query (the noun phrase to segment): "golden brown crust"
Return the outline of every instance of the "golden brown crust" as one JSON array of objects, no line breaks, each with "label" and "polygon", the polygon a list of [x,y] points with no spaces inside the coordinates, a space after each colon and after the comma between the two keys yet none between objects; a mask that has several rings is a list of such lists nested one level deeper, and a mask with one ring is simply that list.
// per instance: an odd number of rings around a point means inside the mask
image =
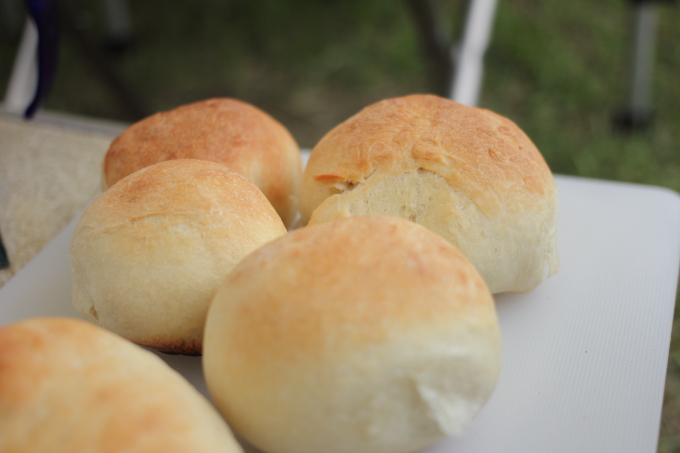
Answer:
[{"label": "golden brown crust", "polygon": [[156,114],[132,125],[111,144],[103,163],[104,182],[109,187],[124,177],[142,168],[170,159],[203,159],[223,164],[246,177],[259,187],[275,208],[288,227],[296,216],[302,170],[298,146],[286,128],[266,113],[249,104],[234,99],[215,98],[182,106],[170,111]]},{"label": "golden brown crust", "polygon": [[[397,218],[373,216],[357,216],[297,230],[257,251],[237,266],[224,283],[225,287],[243,287],[267,274],[266,288],[277,288],[278,298],[263,290],[260,296],[255,294],[231,313],[228,323],[239,326],[230,342],[241,351],[249,351],[252,355],[243,359],[258,361],[260,350],[287,360],[302,352],[316,357],[319,348],[328,348],[330,339],[342,337],[342,344],[334,345],[340,349],[352,349],[398,336],[415,325],[427,326],[432,329],[441,324],[450,325],[453,320],[483,312],[488,316],[483,322],[493,326],[496,322],[492,299],[482,279],[465,257],[442,238],[413,223]],[[274,269],[281,269],[284,275],[275,275]],[[334,303],[333,297],[348,303]],[[349,303],[356,300],[367,301],[359,304]],[[351,332],[342,331],[352,325]]]},{"label": "golden brown crust", "polygon": [[541,154],[525,134],[510,120],[487,110],[466,106],[433,95],[413,95],[379,102],[366,108],[328,133],[313,150],[303,176],[301,204],[301,223],[310,225],[353,215],[392,215],[410,219],[440,234],[458,248],[477,267],[493,293],[508,291],[525,292],[533,289],[548,275],[554,274],[558,267],[556,235],[557,213],[557,191],[552,174]]},{"label": "golden brown crust", "polygon": [[476,269],[452,246],[437,235],[416,224],[396,217],[357,216],[298,229],[252,253],[232,271],[216,294],[207,319],[203,359],[206,381],[216,404],[229,423],[250,442],[264,450],[285,453],[368,453],[398,451],[414,451],[446,435],[459,434],[487,399],[495,385],[500,365],[500,340],[493,299]]},{"label": "golden brown crust", "polygon": [[201,353],[204,320],[210,302],[219,284],[236,263],[258,247],[286,233],[286,229],[278,215],[259,189],[244,177],[219,164],[203,160],[176,159],[147,167],[123,179],[101,195],[86,210],[76,226],[71,246],[72,290],[74,307],[85,318],[115,332],[132,341],[164,352],[196,355]]},{"label": "golden brown crust", "polygon": [[28,452],[77,453],[93,452],[112,453],[124,451],[131,453],[163,452],[176,453],[190,451],[207,453],[242,452],[228,428],[207,401],[180,376],[157,357],[106,331],[83,321],[65,318],[34,318],[0,328],[0,451],[20,453]]},{"label": "golden brown crust", "polygon": [[217,208],[237,210],[240,216],[257,218],[263,215],[267,222],[279,223],[276,213],[271,209],[271,205],[256,186],[241,175],[228,168],[208,161],[192,159],[176,159],[145,168],[145,172],[128,179],[114,190],[105,192],[88,208],[90,215],[100,217],[101,221],[113,225],[123,221],[139,222],[154,216],[168,214],[194,216],[203,223],[209,223]]},{"label": "golden brown crust", "polygon": [[313,211],[328,195],[322,196],[315,182],[336,181],[356,182],[366,179],[379,168],[390,167],[390,171],[396,174],[400,169],[421,168],[444,177],[450,184],[468,197],[487,215],[493,215],[517,193],[531,193],[546,194],[555,192],[553,177],[543,157],[523,131],[508,119],[487,110],[461,105],[450,100],[431,95],[413,95],[382,101],[367,107],[329,132],[314,148],[304,173],[301,205],[302,223],[307,224]]}]

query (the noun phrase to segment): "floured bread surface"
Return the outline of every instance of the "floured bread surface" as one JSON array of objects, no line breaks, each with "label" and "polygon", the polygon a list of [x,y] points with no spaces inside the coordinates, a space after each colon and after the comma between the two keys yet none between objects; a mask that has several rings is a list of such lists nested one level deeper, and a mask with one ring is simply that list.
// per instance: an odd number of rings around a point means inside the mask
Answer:
[{"label": "floured bread surface", "polygon": [[328,133],[313,150],[304,174],[301,204],[302,223],[314,224],[349,216],[367,214],[397,216],[412,220],[441,235],[457,247],[478,269],[493,293],[506,291],[525,292],[532,290],[547,276],[557,272],[558,262],[556,234],[557,214],[557,191],[552,174],[541,154],[525,134],[510,120],[487,110],[469,107],[432,95],[414,95],[379,102],[366,108]]},{"label": "floured bread surface", "polygon": [[0,451],[16,453],[158,453],[243,453],[229,429],[217,412],[191,385],[156,356],[107,331],[84,321],[65,318],[35,318],[0,328]]},{"label": "floured bread surface", "polygon": [[71,244],[72,292],[74,308],[85,318],[137,343],[168,353],[200,354],[206,313],[215,291],[226,275],[243,257],[264,244],[286,233],[286,229],[276,212],[258,188],[245,178],[222,165],[200,160],[171,160],[145,168],[125,178],[107,190],[89,206],[77,224]]},{"label": "floured bread surface", "polygon": [[412,222],[395,217],[355,216],[298,229],[247,256],[229,275],[216,294],[207,319],[204,352],[204,372],[212,398],[232,428],[258,447],[270,453],[405,453],[414,451],[448,435],[460,435],[490,396],[500,373],[501,345],[493,298],[473,265],[443,238]]},{"label": "floured bread surface", "polygon": [[214,98],[182,106],[167,112],[158,113],[134,124],[112,143],[105,157],[103,165],[103,181],[105,187],[110,187],[125,176],[150,165],[172,159],[203,159],[223,164],[247,178],[260,188],[279,214],[286,226],[291,226],[297,214],[302,168],[299,147],[287,129],[268,114],[245,102],[227,98]]}]

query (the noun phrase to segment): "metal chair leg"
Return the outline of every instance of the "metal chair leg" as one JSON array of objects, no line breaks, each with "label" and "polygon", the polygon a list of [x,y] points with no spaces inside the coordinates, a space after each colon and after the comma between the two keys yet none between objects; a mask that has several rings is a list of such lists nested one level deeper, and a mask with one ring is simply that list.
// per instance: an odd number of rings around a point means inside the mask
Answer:
[{"label": "metal chair leg", "polygon": [[624,109],[615,118],[615,126],[620,130],[627,131],[635,129],[645,129],[650,125],[653,117],[652,94],[655,52],[659,7],[663,0],[632,0],[634,11],[634,29],[635,29],[630,77],[630,91],[628,103]]},{"label": "metal chair leg", "polygon": [[455,49],[454,60],[456,62],[454,75],[448,97],[459,103],[472,106],[477,106],[482,84],[483,74],[483,59],[490,40],[493,22],[495,15],[497,0],[471,0],[469,6],[463,37],[460,47]]},{"label": "metal chair leg", "polygon": [[128,0],[104,0],[104,4],[106,15],[106,43],[107,47],[113,50],[121,50],[128,46],[132,40],[132,23],[129,8]]},{"label": "metal chair leg", "polygon": [[37,52],[38,44],[38,34],[36,26],[31,20],[27,19],[25,24],[23,33],[5,94],[3,106],[6,111],[13,113],[21,114],[31,101],[34,95],[37,86],[38,72]]}]

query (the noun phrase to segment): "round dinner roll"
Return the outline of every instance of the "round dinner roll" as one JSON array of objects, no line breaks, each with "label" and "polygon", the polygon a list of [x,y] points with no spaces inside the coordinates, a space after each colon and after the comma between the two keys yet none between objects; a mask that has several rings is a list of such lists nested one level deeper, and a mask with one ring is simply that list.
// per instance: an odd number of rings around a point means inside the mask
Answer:
[{"label": "round dinner roll", "polygon": [[34,318],[0,328],[0,451],[10,453],[159,453],[239,453],[243,451],[218,413],[208,401],[181,376],[155,355],[105,330],[84,321],[66,318]]},{"label": "round dinner roll", "polygon": [[213,400],[231,427],[248,441],[268,453],[405,453],[417,450],[448,435],[460,435],[487,400],[496,386],[501,360],[501,342],[493,299],[481,277],[467,259],[443,238],[414,223],[394,217],[358,216],[296,230],[249,255],[231,272],[215,296],[207,317],[203,362],[207,384]]},{"label": "round dinner roll", "polygon": [[558,272],[558,258],[556,236],[557,214],[557,191],[552,174],[541,154],[527,136],[510,120],[487,110],[462,105],[450,100],[430,95],[412,95],[379,102],[366,108],[329,132],[313,150],[303,176],[301,207],[302,224],[314,224],[354,215],[386,215],[407,218],[441,235],[459,249],[477,268],[492,292],[529,292],[547,276]]},{"label": "round dinner roll", "polygon": [[72,289],[73,304],[77,312],[90,321],[109,329],[134,342],[163,352],[196,355],[201,353],[204,324],[209,305],[219,285],[232,268],[244,257],[257,248],[287,232],[280,218],[258,188],[244,177],[219,164],[200,160],[171,160],[145,168],[121,180],[97,198],[86,210],[76,225],[71,245]]},{"label": "round dinner roll", "polygon": [[265,195],[274,207],[286,226],[291,226],[297,214],[302,168],[299,147],[287,129],[268,114],[245,102],[227,98],[215,98],[178,107],[170,111],[155,114],[134,124],[113,141],[103,161],[103,182],[105,189],[128,175],[150,165],[172,159],[203,159],[223,164],[252,181]]}]

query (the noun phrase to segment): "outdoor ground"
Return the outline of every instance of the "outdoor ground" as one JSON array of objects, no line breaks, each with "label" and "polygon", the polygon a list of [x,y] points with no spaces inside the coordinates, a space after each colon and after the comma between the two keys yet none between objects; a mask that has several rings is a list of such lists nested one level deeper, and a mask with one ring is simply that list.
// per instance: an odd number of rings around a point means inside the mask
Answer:
[{"label": "outdoor ground", "polygon": [[[289,128],[302,147],[312,147],[325,132],[365,106],[383,98],[433,90],[412,21],[405,3],[385,0],[291,0],[172,2],[153,0],[131,3],[134,38],[131,47],[117,52],[104,50],[103,3],[83,0],[61,0],[70,25],[65,28],[59,73],[47,109],[134,122],[143,115],[216,95],[240,98],[269,112]],[[627,101],[632,24],[629,1],[617,0],[500,0],[487,59],[481,105],[513,119],[531,137],[556,173],[661,185],[680,191],[680,5],[664,2],[657,37],[653,99],[655,114],[651,129],[628,133],[616,132],[611,119]],[[659,452],[680,452],[680,316],[675,319],[659,444]],[[0,23],[0,71],[0,90],[6,86],[18,41],[10,26]],[[442,23],[452,37],[458,37],[464,5],[460,0],[434,2],[441,12]]]}]

